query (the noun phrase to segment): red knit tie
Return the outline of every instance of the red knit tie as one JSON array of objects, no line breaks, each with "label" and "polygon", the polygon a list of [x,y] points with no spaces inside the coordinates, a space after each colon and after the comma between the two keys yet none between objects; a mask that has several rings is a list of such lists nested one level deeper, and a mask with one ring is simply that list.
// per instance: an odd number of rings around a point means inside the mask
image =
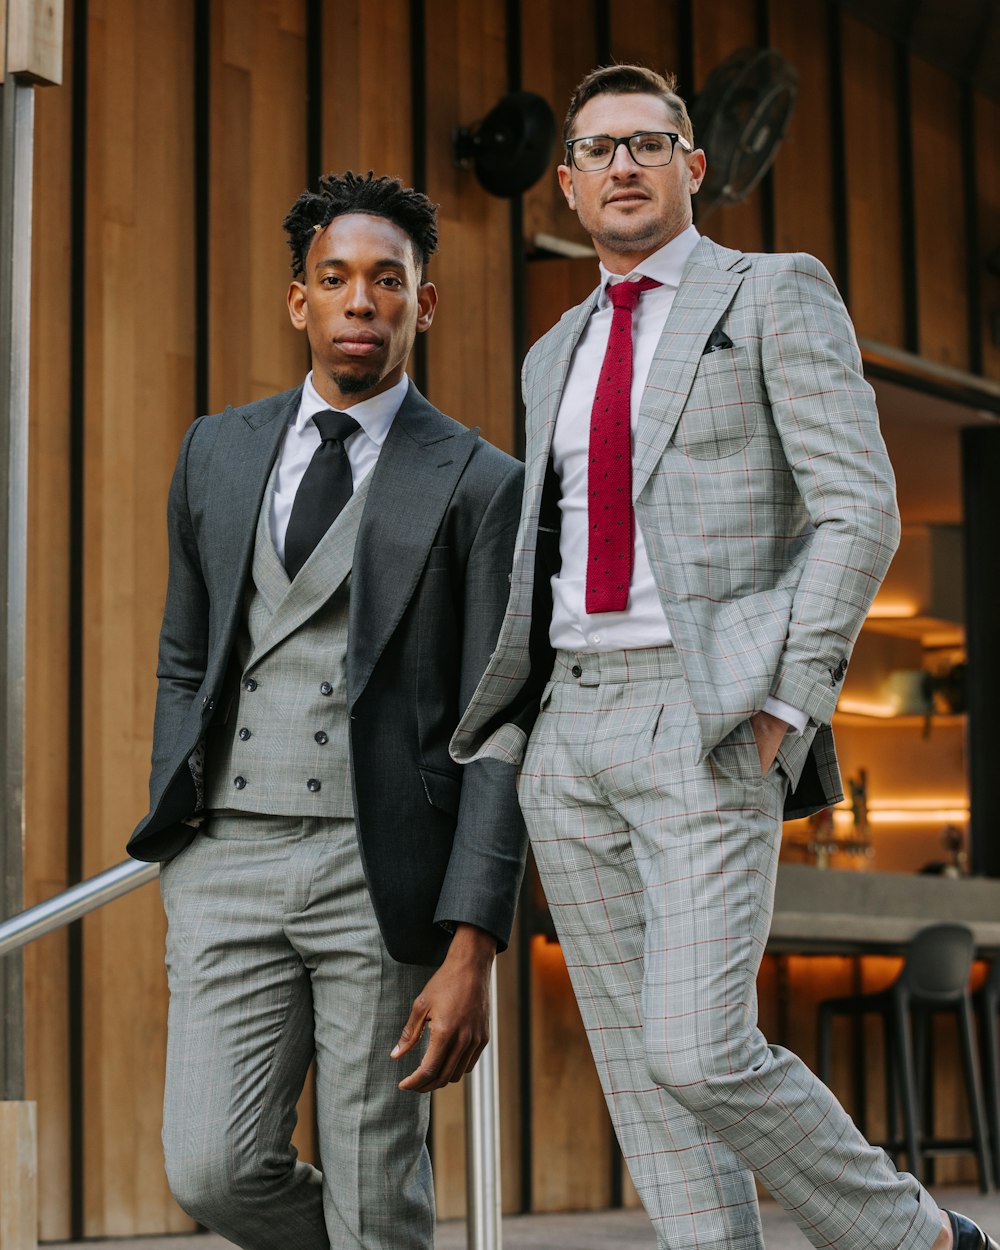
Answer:
[{"label": "red knit tie", "polygon": [[588,476],[588,515],[589,535],[586,589],[586,610],[588,614],[626,610],[632,569],[634,518],[631,499],[631,459],[630,401],[633,357],[632,315],[642,292],[662,285],[657,281],[644,277],[637,281],[623,281],[607,287],[607,295],[614,308],[611,329],[592,408]]}]

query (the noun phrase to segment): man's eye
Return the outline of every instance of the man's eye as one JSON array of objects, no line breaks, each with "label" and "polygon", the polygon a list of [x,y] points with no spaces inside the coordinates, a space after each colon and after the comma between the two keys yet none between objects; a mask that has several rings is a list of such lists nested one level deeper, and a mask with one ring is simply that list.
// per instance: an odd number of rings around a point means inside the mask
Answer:
[{"label": "man's eye", "polygon": [[609,150],[609,144],[605,142],[592,142],[592,143],[581,145],[581,154],[585,157],[601,157],[607,154]]},{"label": "man's eye", "polygon": [[645,152],[654,153],[662,152],[666,146],[662,138],[656,135],[642,135],[635,140],[635,144],[638,149]]},{"label": "man's eye", "polygon": [[394,275],[387,275],[380,280],[382,284],[394,288],[399,288],[402,284],[400,279]]}]

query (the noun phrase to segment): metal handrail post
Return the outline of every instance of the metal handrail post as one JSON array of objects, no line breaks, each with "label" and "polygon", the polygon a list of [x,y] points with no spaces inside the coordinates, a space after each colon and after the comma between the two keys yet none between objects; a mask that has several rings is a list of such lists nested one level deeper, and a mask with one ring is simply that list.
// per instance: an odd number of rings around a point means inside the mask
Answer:
[{"label": "metal handrail post", "polygon": [[474,1070],[465,1080],[466,1137],[467,1250],[502,1250],[498,1054],[497,973],[494,963],[490,986],[490,1040]]},{"label": "metal handrail post", "polygon": [[130,859],[78,884],[60,894],[33,907],[0,924],[0,957],[11,953],[39,938],[75,921],[90,912],[156,878],[160,868],[159,863],[146,863]]},{"label": "metal handrail post", "polygon": [[[0,89],[0,633],[0,780],[0,920],[23,905],[23,793],[24,667],[27,540],[27,465],[30,334],[31,227],[33,166],[34,89],[17,75],[7,73]],[[24,1098],[23,997],[23,970],[16,959],[0,970],[0,1097],[16,1101]]]}]

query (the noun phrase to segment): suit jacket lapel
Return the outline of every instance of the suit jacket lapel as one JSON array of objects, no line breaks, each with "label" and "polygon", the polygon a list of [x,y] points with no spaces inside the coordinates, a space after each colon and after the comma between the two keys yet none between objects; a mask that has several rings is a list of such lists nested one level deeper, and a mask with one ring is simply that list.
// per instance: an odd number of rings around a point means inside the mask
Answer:
[{"label": "suit jacket lapel", "polygon": [[412,384],[395,418],[371,476],[370,489],[355,547],[351,591],[347,677],[348,703],[352,707],[362,692],[376,664],[411,599],[448,504],[478,439],[478,430],[466,430],[433,408]]},{"label": "suit jacket lapel", "polygon": [[703,237],[693,251],[685,267],[679,288],[652,361],[638,415],[636,439],[633,454],[633,501],[638,498],[659,462],[676,426],[692,384],[707,339],[732,302],[750,263],[741,253],[720,247]]}]

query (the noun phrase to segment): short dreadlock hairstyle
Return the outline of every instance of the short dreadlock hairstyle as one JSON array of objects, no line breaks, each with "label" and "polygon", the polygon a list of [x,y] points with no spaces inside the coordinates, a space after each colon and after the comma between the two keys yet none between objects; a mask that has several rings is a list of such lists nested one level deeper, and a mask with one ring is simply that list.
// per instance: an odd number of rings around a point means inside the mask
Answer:
[{"label": "short dreadlock hairstyle", "polygon": [[342,175],[329,174],[320,178],[318,192],[305,191],[299,196],[282,223],[292,254],[291,268],[295,277],[304,276],[309,248],[317,233],[323,230],[338,216],[353,213],[365,213],[385,218],[403,230],[412,240],[422,279],[428,262],[437,249],[438,240],[436,220],[437,208],[425,195],[403,185],[398,179],[385,176],[375,177],[371,169],[364,178],[349,171]]}]

